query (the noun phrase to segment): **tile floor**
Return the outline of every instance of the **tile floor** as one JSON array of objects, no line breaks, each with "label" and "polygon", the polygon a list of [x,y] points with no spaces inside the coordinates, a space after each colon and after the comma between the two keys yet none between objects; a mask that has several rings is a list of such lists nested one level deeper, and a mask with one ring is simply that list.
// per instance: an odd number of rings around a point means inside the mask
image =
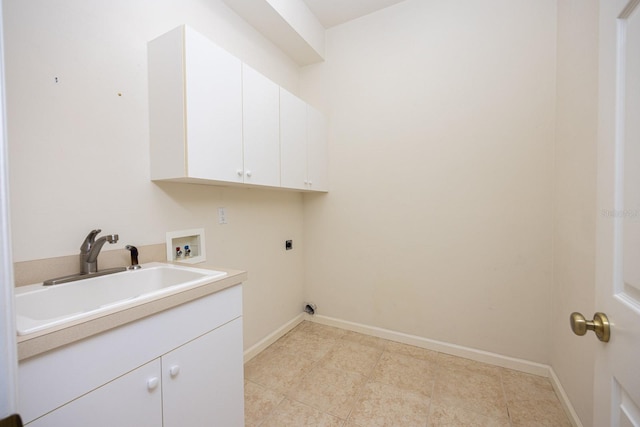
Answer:
[{"label": "tile floor", "polygon": [[305,321],[245,364],[245,427],[294,427],[313,426],[342,427],[479,426],[483,427],[498,426],[571,426],[548,379],[336,328]]}]

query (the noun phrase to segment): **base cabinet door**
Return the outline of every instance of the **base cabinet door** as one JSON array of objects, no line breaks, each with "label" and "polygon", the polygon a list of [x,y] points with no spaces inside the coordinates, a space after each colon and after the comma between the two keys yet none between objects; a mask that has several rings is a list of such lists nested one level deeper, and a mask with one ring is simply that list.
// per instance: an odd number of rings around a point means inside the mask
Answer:
[{"label": "base cabinet door", "polygon": [[111,427],[115,426],[124,427],[155,427],[162,426],[162,388],[160,378],[160,359],[156,359],[59,408],[27,424],[30,427]]},{"label": "base cabinet door", "polygon": [[164,427],[189,427],[210,426],[239,427],[244,426],[243,359],[242,326],[242,318],[238,318],[188,343],[161,357],[162,367]]}]

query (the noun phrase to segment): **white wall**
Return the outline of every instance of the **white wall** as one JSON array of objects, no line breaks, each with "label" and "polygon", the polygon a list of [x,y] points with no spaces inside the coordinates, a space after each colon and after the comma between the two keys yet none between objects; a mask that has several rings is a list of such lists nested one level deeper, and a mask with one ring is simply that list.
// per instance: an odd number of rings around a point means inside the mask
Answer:
[{"label": "white wall", "polygon": [[327,31],[326,63],[305,68],[301,82],[301,93],[330,116],[330,162],[331,192],[326,196],[305,196],[305,269],[306,299],[317,303],[319,314],[548,364],[552,285],[553,147],[555,126],[556,0],[471,0],[455,1],[409,0]]},{"label": "white wall", "polygon": [[[5,0],[4,6],[13,251],[14,262],[76,254],[85,234],[95,227],[120,235],[120,243],[104,250],[121,248],[126,244],[142,245],[164,243],[166,231],[205,227],[209,260],[221,266],[248,270],[250,279],[245,284],[245,344],[246,348],[300,313],[302,301],[302,196],[293,193],[171,184],[155,184],[149,181],[149,137],[148,126],[146,42],[181,24],[189,24],[244,61],[294,93],[298,88],[298,66],[218,0],[151,1],[47,0]],[[227,208],[229,225],[217,225],[217,209],[220,205]],[[293,238],[296,250],[284,253],[284,240]]]},{"label": "white wall", "polygon": [[593,412],[594,363],[598,341],[592,337],[577,337],[570,331],[568,318],[571,312],[578,311],[588,317],[596,311],[595,302],[596,179],[597,151],[598,61],[598,0],[564,0],[558,2],[557,124],[555,158],[557,179],[555,189],[554,270],[554,292],[552,346],[551,362],[584,426],[593,426]]}]

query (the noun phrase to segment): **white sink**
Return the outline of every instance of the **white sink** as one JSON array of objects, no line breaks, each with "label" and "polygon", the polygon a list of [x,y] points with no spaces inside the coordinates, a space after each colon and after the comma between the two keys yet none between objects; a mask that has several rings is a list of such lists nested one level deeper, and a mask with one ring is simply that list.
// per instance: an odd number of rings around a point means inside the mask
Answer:
[{"label": "white sink", "polygon": [[18,335],[24,335],[104,312],[129,304],[142,302],[177,291],[204,284],[225,276],[225,272],[159,263],[144,264],[140,269],[84,279],[73,282],[49,286],[38,284],[16,288],[15,305]]}]

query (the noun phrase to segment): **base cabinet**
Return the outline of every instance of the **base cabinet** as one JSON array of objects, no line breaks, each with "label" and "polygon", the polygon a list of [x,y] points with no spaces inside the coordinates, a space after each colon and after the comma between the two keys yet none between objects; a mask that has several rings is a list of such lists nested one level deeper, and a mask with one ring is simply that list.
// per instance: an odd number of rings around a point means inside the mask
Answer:
[{"label": "base cabinet", "polygon": [[167,427],[244,426],[244,399],[241,285],[230,288],[79,342],[22,362],[19,367],[20,402],[18,409],[28,427]]}]

